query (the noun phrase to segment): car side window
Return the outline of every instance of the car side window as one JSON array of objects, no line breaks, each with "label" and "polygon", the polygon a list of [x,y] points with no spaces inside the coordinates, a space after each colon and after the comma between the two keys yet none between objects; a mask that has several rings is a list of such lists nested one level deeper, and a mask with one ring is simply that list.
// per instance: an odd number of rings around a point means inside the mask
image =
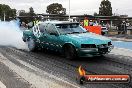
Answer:
[{"label": "car side window", "polygon": [[41,33],[45,33],[45,25],[41,24],[39,25],[39,29]]},{"label": "car side window", "polygon": [[57,34],[58,33],[54,25],[50,24],[48,24],[47,30],[46,30],[48,34]]}]

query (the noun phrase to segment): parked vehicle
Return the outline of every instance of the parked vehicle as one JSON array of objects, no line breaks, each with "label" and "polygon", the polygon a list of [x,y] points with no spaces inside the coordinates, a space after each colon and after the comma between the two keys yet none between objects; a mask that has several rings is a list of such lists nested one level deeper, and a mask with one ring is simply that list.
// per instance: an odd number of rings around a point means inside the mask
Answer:
[{"label": "parked vehicle", "polygon": [[108,34],[108,30],[107,27],[101,27],[101,34],[103,35],[107,35]]},{"label": "parked vehicle", "polygon": [[60,52],[65,55],[66,58],[72,59],[76,59],[76,57],[87,57],[100,56],[109,53],[113,48],[113,46],[110,39],[107,38],[100,35],[99,35],[92,33],[89,32],[81,26],[80,26],[78,22],[56,21],[48,21],[50,22],[45,22],[39,23],[33,27],[33,28],[29,30],[25,30],[23,33],[23,41],[26,42],[27,42],[29,50],[31,51],[35,51],[39,48],[44,49],[56,51]]}]

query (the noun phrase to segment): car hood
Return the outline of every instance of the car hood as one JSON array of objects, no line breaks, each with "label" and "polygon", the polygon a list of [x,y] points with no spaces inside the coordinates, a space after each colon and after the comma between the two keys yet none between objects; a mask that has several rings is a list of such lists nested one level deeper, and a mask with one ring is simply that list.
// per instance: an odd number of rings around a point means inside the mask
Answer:
[{"label": "car hood", "polygon": [[82,44],[97,44],[95,45],[103,44],[107,44],[110,40],[111,42],[111,40],[103,36],[92,33],[82,33],[80,34],[68,34],[67,36],[74,41],[75,41]]}]

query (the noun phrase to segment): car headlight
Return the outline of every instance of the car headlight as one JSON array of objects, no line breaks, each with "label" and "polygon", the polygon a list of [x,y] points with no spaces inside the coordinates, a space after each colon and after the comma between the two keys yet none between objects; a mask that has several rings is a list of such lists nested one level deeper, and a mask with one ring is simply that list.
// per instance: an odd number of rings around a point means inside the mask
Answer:
[{"label": "car headlight", "polygon": [[96,48],[96,45],[94,44],[81,44],[81,48]]}]

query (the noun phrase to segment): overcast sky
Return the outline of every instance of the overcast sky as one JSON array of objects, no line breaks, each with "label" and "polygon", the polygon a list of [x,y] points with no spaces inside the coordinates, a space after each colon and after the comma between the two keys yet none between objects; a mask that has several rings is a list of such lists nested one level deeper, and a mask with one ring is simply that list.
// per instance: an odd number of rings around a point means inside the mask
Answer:
[{"label": "overcast sky", "polygon": [[[14,8],[18,10],[24,10],[28,11],[30,7],[33,7],[35,12],[38,13],[46,13],[46,7],[50,4],[55,3],[59,3],[63,5],[63,7],[67,9],[67,15],[69,12],[68,13],[69,9],[69,0],[0,0],[0,3],[5,4],[7,4],[11,6],[11,8]],[[76,14],[80,15],[87,14],[93,15],[94,12],[98,12],[97,13],[99,12],[99,7],[102,0],[70,0],[71,14]],[[130,0],[108,0],[111,2],[113,10],[113,13],[119,14],[128,15],[132,17],[132,3],[131,3],[132,1]]]}]

